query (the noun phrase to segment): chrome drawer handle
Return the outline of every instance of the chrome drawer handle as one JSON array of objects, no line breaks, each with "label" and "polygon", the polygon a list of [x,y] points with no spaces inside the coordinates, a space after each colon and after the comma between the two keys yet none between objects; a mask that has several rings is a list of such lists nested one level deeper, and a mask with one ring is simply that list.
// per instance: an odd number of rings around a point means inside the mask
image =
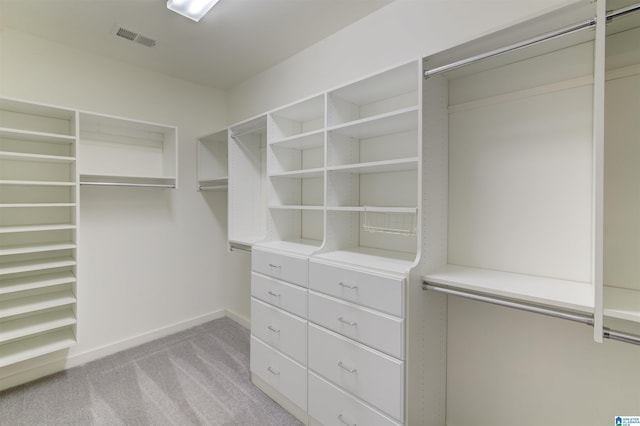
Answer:
[{"label": "chrome drawer handle", "polygon": [[276,329],[270,325],[267,328],[274,333],[280,333],[280,329]]},{"label": "chrome drawer handle", "polygon": [[350,285],[343,282],[339,282],[338,285],[345,288],[352,290],[357,290],[358,288],[358,286],[356,285]]},{"label": "chrome drawer handle", "polygon": [[280,269],[281,267],[281,265],[277,265],[269,263],[269,265],[268,266],[272,268],[276,268]]},{"label": "chrome drawer handle", "polygon": [[357,326],[357,322],[348,321],[343,318],[344,317],[339,317],[338,320],[339,321],[344,324],[351,326]]},{"label": "chrome drawer handle", "polygon": [[338,415],[338,420],[343,424],[346,426],[357,426],[356,423],[350,423],[344,420],[343,415],[341,414]]},{"label": "chrome drawer handle", "polygon": [[348,372],[353,374],[357,372],[357,369],[353,368],[350,368],[346,366],[340,361],[339,363],[338,361],[338,366]]},{"label": "chrome drawer handle", "polygon": [[275,293],[272,291],[268,291],[268,294],[274,297],[280,297],[281,295],[282,294]]},{"label": "chrome drawer handle", "polygon": [[270,366],[266,369],[268,369],[268,371],[274,375],[280,376],[280,372],[276,370],[275,370]]}]

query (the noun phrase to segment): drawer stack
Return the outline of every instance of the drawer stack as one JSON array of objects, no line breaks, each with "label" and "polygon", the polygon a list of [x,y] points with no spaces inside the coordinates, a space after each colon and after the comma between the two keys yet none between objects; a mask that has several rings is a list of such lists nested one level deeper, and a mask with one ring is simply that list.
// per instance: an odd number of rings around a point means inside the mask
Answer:
[{"label": "drawer stack", "polygon": [[254,247],[252,254],[251,303],[251,348],[250,369],[253,381],[275,400],[284,405],[306,422],[307,396],[307,257],[278,253]]},{"label": "drawer stack", "polygon": [[405,355],[404,306],[406,277],[349,268],[312,259],[309,263],[308,346],[309,387],[308,410],[312,424],[334,425],[398,425],[404,423]]}]

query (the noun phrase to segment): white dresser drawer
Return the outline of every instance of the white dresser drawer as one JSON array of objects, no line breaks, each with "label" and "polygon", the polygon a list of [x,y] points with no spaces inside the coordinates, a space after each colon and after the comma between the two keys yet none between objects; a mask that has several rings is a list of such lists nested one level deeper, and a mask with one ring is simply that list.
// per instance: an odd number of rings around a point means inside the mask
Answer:
[{"label": "white dresser drawer", "polygon": [[253,336],[251,336],[251,345],[250,371],[294,403],[303,410],[307,410],[307,372],[306,368],[280,353],[271,348]]},{"label": "white dresser drawer", "polygon": [[404,321],[400,318],[381,313],[309,290],[308,317],[310,321],[386,353],[397,358],[404,359]]},{"label": "white dresser drawer", "polygon": [[284,281],[307,287],[308,263],[308,258],[292,255],[286,255],[264,250],[254,246],[252,250],[252,271],[258,272]]},{"label": "white dresser drawer", "polygon": [[349,301],[400,317],[404,317],[404,289],[405,277],[398,275],[388,275],[368,272],[360,270],[327,264],[316,261],[309,260],[309,288]]},{"label": "white dresser drawer", "polygon": [[352,425],[375,426],[400,426],[396,422],[369,407],[360,401],[333,385],[313,373],[309,373],[309,405],[309,414],[314,421],[324,426],[341,426]]},{"label": "white dresser drawer", "polygon": [[404,418],[404,363],[396,359],[349,340],[332,332],[324,330],[313,324],[309,324],[308,336],[309,340],[308,357],[309,369],[355,395],[361,399],[401,422]]},{"label": "white dresser drawer", "polygon": [[297,285],[290,284],[256,273],[251,273],[251,295],[256,298],[299,316],[303,318],[307,318],[307,290]]},{"label": "white dresser drawer", "polygon": [[265,303],[254,298],[251,299],[251,333],[276,349],[284,353],[300,363],[306,366],[307,358],[307,321]]}]

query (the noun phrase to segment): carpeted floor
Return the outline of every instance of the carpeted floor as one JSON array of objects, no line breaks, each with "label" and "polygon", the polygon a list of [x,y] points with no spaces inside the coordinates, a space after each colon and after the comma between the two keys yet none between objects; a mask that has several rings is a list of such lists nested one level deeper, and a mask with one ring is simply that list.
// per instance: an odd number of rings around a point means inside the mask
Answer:
[{"label": "carpeted floor", "polygon": [[191,329],[22,386],[0,392],[0,426],[71,425],[148,425],[152,426],[223,425],[227,426],[256,425],[298,426],[302,424],[249,382],[249,332],[231,319],[222,318]]}]

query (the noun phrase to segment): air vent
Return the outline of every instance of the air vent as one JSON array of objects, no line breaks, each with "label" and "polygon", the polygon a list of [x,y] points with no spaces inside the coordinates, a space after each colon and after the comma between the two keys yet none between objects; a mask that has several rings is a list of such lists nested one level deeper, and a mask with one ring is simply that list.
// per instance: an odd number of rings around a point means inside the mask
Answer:
[{"label": "air vent", "polygon": [[113,30],[113,34],[117,36],[128,40],[142,45],[148,47],[154,47],[157,41],[148,37],[131,30],[124,28],[119,25],[116,25]]}]

